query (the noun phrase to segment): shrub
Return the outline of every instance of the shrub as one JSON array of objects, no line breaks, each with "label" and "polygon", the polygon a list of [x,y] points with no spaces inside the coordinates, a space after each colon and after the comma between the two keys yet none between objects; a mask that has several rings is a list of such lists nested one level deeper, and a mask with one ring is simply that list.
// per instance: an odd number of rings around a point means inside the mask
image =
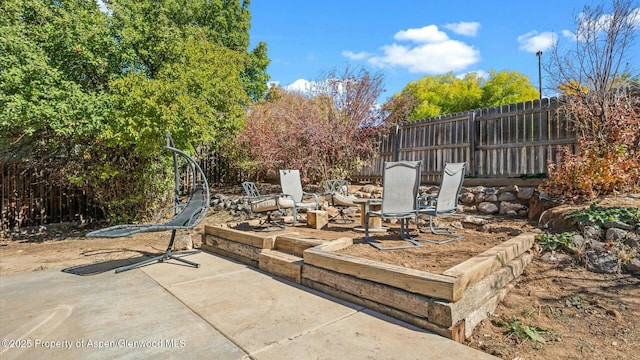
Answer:
[{"label": "shrub", "polygon": [[572,118],[577,137],[578,150],[576,154],[566,147],[558,149],[558,162],[548,164],[548,177],[542,185],[543,189],[552,195],[579,200],[587,200],[616,192],[635,191],[640,187],[640,97],[624,94],[617,97],[607,105],[607,109],[595,114],[590,110],[595,106],[587,98],[579,96],[569,96],[563,108],[566,116]]}]

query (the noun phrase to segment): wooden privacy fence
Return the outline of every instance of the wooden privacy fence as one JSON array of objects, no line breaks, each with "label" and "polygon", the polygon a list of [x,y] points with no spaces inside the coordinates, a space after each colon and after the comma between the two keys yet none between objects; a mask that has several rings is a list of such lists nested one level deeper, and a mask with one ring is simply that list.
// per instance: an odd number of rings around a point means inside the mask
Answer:
[{"label": "wooden privacy fence", "polygon": [[538,176],[546,172],[548,161],[556,161],[556,150],[558,146],[567,146],[575,152],[575,135],[570,129],[569,122],[558,113],[558,102],[556,98],[545,99],[495,107],[422,120],[415,122],[405,122],[399,125],[381,140],[379,155],[351,177],[356,180],[367,181],[382,179],[384,161],[423,160],[422,179],[423,183],[438,183],[445,162],[467,162],[468,166],[467,174],[472,177],[487,178],[509,178],[525,176]]},{"label": "wooden privacy fence", "polygon": [[46,169],[32,167],[27,164],[18,162],[0,162],[0,198],[2,202],[0,212],[0,233],[27,226],[33,226],[70,221],[81,221],[88,218],[99,218],[101,214],[100,210],[92,204],[92,196],[81,189],[62,185],[49,174]]},{"label": "wooden privacy fence", "polygon": [[[17,161],[13,162],[0,161],[0,234],[23,227],[34,226],[71,221],[82,221],[92,219],[101,219],[105,216],[95,202],[93,196],[80,188],[62,184],[50,173],[49,169],[32,167],[28,162]],[[199,147],[197,151],[196,157],[208,180],[211,185],[239,184],[242,175],[230,165],[230,161],[218,153],[210,152],[206,147]]]}]

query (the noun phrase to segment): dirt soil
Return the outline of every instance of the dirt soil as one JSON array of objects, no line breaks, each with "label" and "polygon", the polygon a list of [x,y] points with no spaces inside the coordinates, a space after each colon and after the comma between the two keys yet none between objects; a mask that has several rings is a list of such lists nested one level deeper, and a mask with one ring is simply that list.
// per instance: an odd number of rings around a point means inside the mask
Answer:
[{"label": "dirt soil", "polygon": [[[509,234],[505,232],[490,233],[466,229],[459,229],[454,231],[454,235],[464,235],[463,239],[439,245],[421,241],[422,247],[416,248],[386,251],[379,251],[364,241],[364,238],[354,238],[354,245],[337,252],[362,258],[369,259],[413,269],[426,271],[438,274],[482,252],[500,244],[510,238]],[[393,231],[394,234],[377,235],[371,234],[372,240],[386,247],[411,245],[407,242],[394,240],[399,238],[399,231]],[[441,241],[448,237],[429,236],[423,233],[412,232],[412,235],[417,238],[430,239]],[[517,224],[518,229],[522,224]]]},{"label": "dirt soil", "polygon": [[[640,359],[640,277],[627,274],[611,275],[590,273],[572,262],[545,262],[537,253],[534,261],[528,266],[516,285],[494,312],[476,328],[465,344],[504,359]],[[119,239],[90,239],[83,236],[92,229],[64,224],[24,230],[20,235],[9,238],[0,238],[0,275],[48,269],[63,269],[75,266],[139,257],[145,254],[163,252],[168,242],[168,232],[141,234]],[[364,243],[364,233],[352,231],[353,225],[330,225],[329,229],[320,231],[300,226],[288,230],[308,235],[323,234],[320,238],[352,237],[356,244],[342,252],[349,254],[431,272],[442,271],[511,237],[520,231],[536,230],[534,225],[520,220],[496,219],[491,226],[492,232],[482,232],[466,229],[456,229],[455,233],[464,233],[465,239],[444,245],[427,245],[423,248],[397,251],[379,251]],[[235,220],[225,212],[209,216],[198,228],[191,231],[192,239],[197,242],[205,224],[228,223]],[[538,333],[543,340],[536,342],[516,337],[516,330],[525,327]],[[373,236],[380,241],[397,235],[397,225],[384,224],[391,227],[391,234]],[[444,223],[460,219],[444,219]],[[606,202],[607,205],[628,205]],[[509,332],[506,322],[512,325]]]}]

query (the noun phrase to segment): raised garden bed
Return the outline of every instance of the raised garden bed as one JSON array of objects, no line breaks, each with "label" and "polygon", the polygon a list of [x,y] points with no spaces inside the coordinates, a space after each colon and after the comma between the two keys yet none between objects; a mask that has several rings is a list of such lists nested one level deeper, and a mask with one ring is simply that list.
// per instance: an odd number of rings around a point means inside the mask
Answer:
[{"label": "raised garden bed", "polygon": [[203,249],[234,259],[317,290],[355,303],[391,316],[461,342],[472,333],[473,328],[493,310],[509,290],[532,258],[528,251],[534,244],[534,235],[529,233],[519,235],[498,244],[442,271],[433,272],[414,269],[347,254],[349,247],[353,246],[353,239],[349,237],[334,239],[318,239],[308,234],[286,233],[257,234],[233,229],[222,226],[206,226],[203,238]]}]

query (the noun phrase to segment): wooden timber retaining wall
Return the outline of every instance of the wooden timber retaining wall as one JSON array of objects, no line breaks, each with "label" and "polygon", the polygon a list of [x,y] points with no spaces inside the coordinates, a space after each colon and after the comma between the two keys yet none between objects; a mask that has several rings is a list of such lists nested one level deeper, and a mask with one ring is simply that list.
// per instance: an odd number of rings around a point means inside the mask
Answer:
[{"label": "wooden timber retaining wall", "polygon": [[533,257],[529,251],[534,242],[534,234],[522,234],[471,258],[439,274],[416,270],[342,254],[335,252],[353,244],[353,238],[341,238],[334,240],[313,239],[294,233],[282,233],[278,235],[264,236],[229,228],[224,226],[204,226],[202,249],[233,259],[305,286],[371,309],[460,342],[471,335],[474,327],[493,310],[513,286]]}]

